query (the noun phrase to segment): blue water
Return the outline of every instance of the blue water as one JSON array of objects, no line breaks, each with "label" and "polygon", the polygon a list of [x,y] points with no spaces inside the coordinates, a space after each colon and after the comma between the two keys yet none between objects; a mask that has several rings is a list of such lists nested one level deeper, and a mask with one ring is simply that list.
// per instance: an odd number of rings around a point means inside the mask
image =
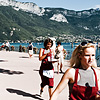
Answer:
[{"label": "blue water", "polygon": [[[73,43],[73,48],[71,47],[71,43],[62,43],[62,44],[64,48],[67,52],[67,55],[65,59],[69,60],[71,57],[72,53],[76,46],[80,44],[79,42],[77,43]],[[28,47],[29,43],[10,43],[10,46],[14,46],[15,47],[15,51],[19,51],[19,45],[25,46],[27,48]],[[100,66],[100,48],[97,48],[96,51],[96,53],[97,65]],[[38,48],[38,52],[36,53],[39,53],[39,49],[42,48],[44,48],[43,43],[33,43],[33,46],[37,48]],[[3,43],[0,43],[0,47],[2,44]],[[26,48],[26,53],[27,51],[27,50]]]}]

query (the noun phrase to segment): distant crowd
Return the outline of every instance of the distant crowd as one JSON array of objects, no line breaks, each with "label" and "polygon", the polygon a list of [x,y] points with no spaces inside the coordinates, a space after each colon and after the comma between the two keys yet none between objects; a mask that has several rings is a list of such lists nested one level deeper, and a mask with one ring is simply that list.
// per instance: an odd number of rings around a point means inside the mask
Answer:
[{"label": "distant crowd", "polygon": [[[9,41],[3,43],[2,44],[0,48],[0,50],[13,51],[15,51],[15,49],[16,51],[15,46],[11,45],[13,46],[10,45]],[[18,51],[21,52],[28,52],[28,49],[30,48],[20,45],[19,44],[19,48]],[[33,46],[33,50],[36,55],[38,51],[38,48],[34,47]]]},{"label": "distant crowd", "polygon": [[1,47],[1,49],[6,49],[6,51],[10,51],[10,43],[7,41],[6,43],[4,42]]}]

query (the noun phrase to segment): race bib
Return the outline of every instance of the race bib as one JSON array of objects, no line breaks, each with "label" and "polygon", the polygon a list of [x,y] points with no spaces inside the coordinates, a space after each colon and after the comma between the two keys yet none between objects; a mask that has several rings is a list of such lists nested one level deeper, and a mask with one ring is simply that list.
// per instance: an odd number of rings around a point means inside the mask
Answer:
[{"label": "race bib", "polygon": [[54,76],[54,71],[52,70],[43,70],[43,75],[49,78],[53,78]]}]

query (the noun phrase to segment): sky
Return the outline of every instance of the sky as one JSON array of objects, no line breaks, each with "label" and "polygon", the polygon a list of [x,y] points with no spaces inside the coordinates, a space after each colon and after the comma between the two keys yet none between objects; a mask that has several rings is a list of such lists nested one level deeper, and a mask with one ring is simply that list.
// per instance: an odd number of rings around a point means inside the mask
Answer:
[{"label": "sky", "polygon": [[94,8],[100,8],[100,0],[17,0],[15,1],[26,2],[32,2],[36,4],[37,6],[45,8],[48,7],[58,8],[62,8],[72,10],[79,11],[83,10],[87,10],[92,8],[96,9]]}]

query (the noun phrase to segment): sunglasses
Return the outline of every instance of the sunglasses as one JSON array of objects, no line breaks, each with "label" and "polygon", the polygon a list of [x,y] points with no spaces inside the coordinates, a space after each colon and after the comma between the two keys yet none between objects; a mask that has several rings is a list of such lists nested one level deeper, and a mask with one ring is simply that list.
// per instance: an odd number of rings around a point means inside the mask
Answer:
[{"label": "sunglasses", "polygon": [[81,46],[85,46],[89,43],[94,44],[93,41],[83,41],[81,44]]}]

